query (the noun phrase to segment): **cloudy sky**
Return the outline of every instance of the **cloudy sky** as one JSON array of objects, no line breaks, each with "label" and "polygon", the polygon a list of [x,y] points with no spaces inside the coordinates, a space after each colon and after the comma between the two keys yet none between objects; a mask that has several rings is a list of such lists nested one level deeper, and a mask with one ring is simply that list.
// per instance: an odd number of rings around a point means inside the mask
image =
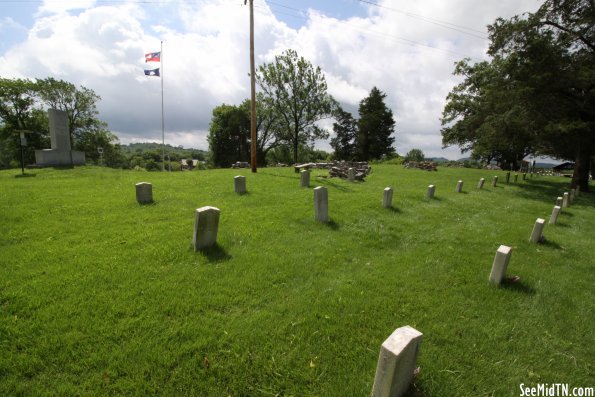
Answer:
[{"label": "cloudy sky", "polygon": [[[43,78],[50,76],[90,88],[102,97],[99,107],[100,116],[123,143],[161,140],[161,87],[159,78],[144,76],[145,53],[159,51],[163,40],[163,65],[166,144],[208,149],[206,137],[213,107],[223,103],[238,104],[250,95],[249,64],[249,9],[242,0],[44,0],[38,1],[0,0],[0,77]],[[429,156],[455,159],[461,157],[458,147],[441,149],[440,118],[446,96],[458,80],[451,75],[456,61],[466,57],[483,61],[488,44],[486,26],[499,16],[507,18],[520,13],[535,11],[543,1],[537,0],[349,0],[254,0],[256,64],[268,62],[290,47],[323,70],[332,95],[357,117],[357,104],[376,86],[387,94],[386,103],[393,111],[396,122],[395,147],[402,155],[412,148],[420,148]],[[320,141],[316,146],[330,151],[328,142]]]}]

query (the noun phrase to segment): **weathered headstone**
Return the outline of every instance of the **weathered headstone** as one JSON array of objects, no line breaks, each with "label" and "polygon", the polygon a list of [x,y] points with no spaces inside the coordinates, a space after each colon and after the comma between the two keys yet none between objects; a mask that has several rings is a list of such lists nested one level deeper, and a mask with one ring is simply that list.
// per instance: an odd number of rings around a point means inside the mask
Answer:
[{"label": "weathered headstone", "polygon": [[235,193],[239,194],[243,194],[246,193],[246,178],[247,177],[238,175],[234,177],[234,183]]},{"label": "weathered headstone", "polygon": [[579,196],[580,192],[580,188],[578,185],[575,189],[575,196]]},{"label": "weathered headstone", "polygon": [[456,187],[456,191],[457,193],[461,193],[462,191],[463,185],[463,181],[461,180],[460,179],[457,183]]},{"label": "weathered headstone", "polygon": [[435,191],[435,185],[429,185],[427,189],[426,198],[431,199],[434,197]]},{"label": "weathered headstone", "polygon": [[388,208],[392,207],[393,191],[394,190],[390,187],[386,187],[384,190],[383,197],[383,204],[382,204],[384,208]]},{"label": "weathered headstone", "polygon": [[518,179],[518,174],[515,173],[514,176],[514,183],[517,183]]},{"label": "weathered headstone", "polygon": [[421,332],[409,326],[405,326],[397,329],[382,343],[381,347],[371,397],[399,397],[408,391],[413,378],[416,366],[416,362],[423,336]]},{"label": "weathered headstone", "polygon": [[569,194],[568,192],[564,192],[563,197],[562,207],[565,208],[569,206]]},{"label": "weathered headstone", "polygon": [[556,204],[554,205],[562,207],[563,203],[563,198],[561,197],[557,197],[556,202]]},{"label": "weathered headstone", "polygon": [[530,242],[535,243],[539,243],[542,239],[542,234],[545,222],[543,218],[537,218],[533,229],[530,238]]},{"label": "weathered headstone", "polygon": [[485,182],[485,179],[483,178],[482,177],[479,181],[478,185],[477,186],[478,189],[482,189]]},{"label": "weathered headstone", "polygon": [[136,199],[138,203],[143,204],[153,203],[152,188],[152,184],[147,182],[140,182],[135,185],[136,189]]},{"label": "weathered headstone", "polygon": [[320,186],[313,189],[314,193],[314,205],[315,219],[320,222],[329,222],[328,207],[328,192],[326,187]]},{"label": "weathered headstone", "polygon": [[574,200],[575,190],[573,189],[570,190],[569,199],[569,205],[572,204],[573,204]]},{"label": "weathered headstone", "polygon": [[75,151],[71,150],[70,138],[69,121],[67,113],[63,111],[49,108],[48,113],[50,136],[51,149],[35,150],[36,165],[41,166],[85,165],[85,153],[80,151]]},{"label": "weathered headstone", "polygon": [[561,208],[561,207],[557,205],[555,206],[554,206],[550,219],[549,224],[553,224],[552,225],[556,224],[558,216],[560,212]]},{"label": "weathered headstone", "polygon": [[193,238],[193,246],[195,251],[210,247],[216,244],[220,214],[220,209],[210,206],[206,206],[196,209],[195,214],[195,220]]},{"label": "weathered headstone", "polygon": [[355,178],[355,169],[353,168],[348,168],[348,179],[350,182],[354,182]]},{"label": "weathered headstone", "polygon": [[498,249],[495,255],[491,271],[489,278],[490,283],[498,285],[500,284],[505,276],[512,252],[512,248],[504,245],[501,245]]},{"label": "weathered headstone", "polygon": [[505,176],[505,183],[508,184],[509,184],[510,180],[510,172],[507,172]]},{"label": "weathered headstone", "polygon": [[310,185],[310,175],[311,171],[309,170],[301,170],[300,173],[300,186],[303,187],[309,187]]},{"label": "weathered headstone", "polygon": [[523,173],[522,180],[525,181],[526,179],[527,173]]},{"label": "weathered headstone", "polygon": [[492,183],[492,187],[496,187],[498,182],[498,176],[494,176],[493,179]]}]

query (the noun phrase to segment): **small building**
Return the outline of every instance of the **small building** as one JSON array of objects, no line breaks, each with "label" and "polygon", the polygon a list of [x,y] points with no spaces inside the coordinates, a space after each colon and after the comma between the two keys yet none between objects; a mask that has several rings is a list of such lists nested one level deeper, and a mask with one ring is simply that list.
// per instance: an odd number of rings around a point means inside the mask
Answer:
[{"label": "small building", "polygon": [[195,168],[202,162],[196,159],[181,159],[180,161],[181,169],[184,170],[190,170]]},{"label": "small building", "polygon": [[572,176],[574,172],[575,163],[571,162],[565,162],[563,163],[558,165],[552,168],[552,170],[553,174],[559,176],[572,177]]}]

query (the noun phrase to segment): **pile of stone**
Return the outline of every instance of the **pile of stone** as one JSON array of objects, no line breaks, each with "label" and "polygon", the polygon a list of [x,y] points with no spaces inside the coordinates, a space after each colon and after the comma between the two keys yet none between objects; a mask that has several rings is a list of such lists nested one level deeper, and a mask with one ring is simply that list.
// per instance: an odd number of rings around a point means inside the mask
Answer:
[{"label": "pile of stone", "polygon": [[250,163],[248,162],[239,162],[239,161],[233,164],[232,164],[231,168],[250,168]]},{"label": "pile of stone", "polygon": [[299,164],[294,166],[295,172],[298,173],[302,170],[309,169],[329,169],[329,177],[337,177],[345,179],[349,179],[349,169],[353,167],[354,173],[354,179],[356,180],[363,181],[366,176],[371,172],[371,168],[367,162],[358,162],[332,161],[334,162],[316,163],[311,163]]},{"label": "pile of stone", "polygon": [[428,161],[424,161],[418,162],[411,161],[403,164],[405,168],[415,168],[430,171],[437,171],[437,163]]}]

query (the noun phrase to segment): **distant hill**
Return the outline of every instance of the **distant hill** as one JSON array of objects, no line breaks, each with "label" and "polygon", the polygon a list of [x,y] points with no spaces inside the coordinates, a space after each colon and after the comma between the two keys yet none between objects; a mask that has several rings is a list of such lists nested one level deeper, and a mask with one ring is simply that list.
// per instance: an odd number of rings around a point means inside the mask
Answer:
[{"label": "distant hill", "polygon": [[[180,146],[175,147],[166,143],[165,150],[172,158],[191,158],[201,160],[206,160],[207,152],[203,150],[191,148],[184,148]],[[121,145],[121,148],[124,153],[128,155],[140,154],[147,151],[162,151],[162,146],[160,143],[150,142],[145,142],[143,143],[131,143],[127,145]]]},{"label": "distant hill", "polygon": [[434,158],[429,158],[425,160],[430,161],[432,161],[437,163],[441,163],[450,161],[450,160],[443,157],[438,157]]}]

